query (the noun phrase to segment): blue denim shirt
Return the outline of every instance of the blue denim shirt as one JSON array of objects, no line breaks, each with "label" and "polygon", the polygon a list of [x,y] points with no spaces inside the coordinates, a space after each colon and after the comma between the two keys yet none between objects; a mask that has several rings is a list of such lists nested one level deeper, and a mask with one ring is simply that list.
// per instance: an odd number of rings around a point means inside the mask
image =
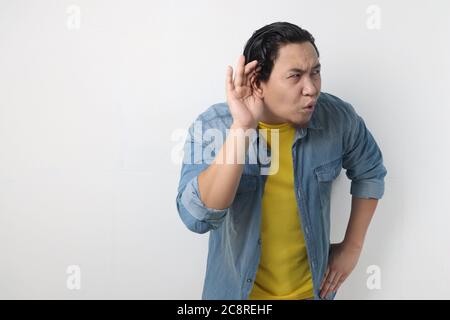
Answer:
[{"label": "blue denim shirt", "polygon": [[[292,148],[293,156],[295,192],[305,240],[313,282],[315,299],[320,299],[320,285],[327,267],[330,247],[330,200],[332,183],[338,176],[342,168],[346,169],[346,175],[351,181],[350,193],[355,197],[380,199],[384,192],[384,178],[387,172],[383,164],[382,154],[374,139],[361,118],[350,104],[330,94],[321,92],[311,119],[307,127],[297,129]],[[176,202],[179,215],[189,230],[198,233],[205,233],[209,231],[209,246],[206,273],[202,295],[202,299],[247,299],[252,289],[258,267],[261,250],[260,228],[261,220],[261,206],[266,176],[261,174],[261,163],[252,164],[246,162],[233,203],[228,208],[221,210],[206,207],[200,198],[197,178],[200,172],[207,168],[214,158],[214,152],[205,152],[200,159],[192,159],[195,151],[205,151],[215,139],[206,139],[191,125],[184,148],[184,157]],[[202,131],[213,127],[225,136],[232,123],[232,117],[225,102],[211,106],[195,120],[200,122]],[[331,293],[324,299],[334,299],[336,293]]]}]

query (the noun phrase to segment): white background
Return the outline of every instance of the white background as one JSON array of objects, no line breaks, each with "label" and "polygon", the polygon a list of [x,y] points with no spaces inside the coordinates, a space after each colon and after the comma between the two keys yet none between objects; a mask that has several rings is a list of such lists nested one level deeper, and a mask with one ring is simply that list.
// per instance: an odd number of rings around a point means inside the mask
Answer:
[{"label": "white background", "polygon": [[[368,233],[364,250],[357,267],[338,293],[336,299],[450,298],[450,206],[449,201],[450,167],[449,91],[450,77],[450,4],[447,0],[419,1],[236,1],[12,1],[0,0],[0,298],[77,299],[81,298],[200,299],[205,271],[208,235],[193,234],[183,225],[176,210],[175,202],[180,166],[171,156],[181,140],[172,138],[173,133],[188,127],[198,114],[214,103],[223,101],[226,64],[234,65],[246,41],[256,29],[274,21],[289,21],[307,29],[315,36],[321,54],[323,89],[351,103],[366,122],[382,150],[387,170],[386,189]],[[332,241],[342,240],[350,210],[350,184],[343,171],[334,186],[332,197]],[[69,290],[67,267],[76,264],[81,268],[81,290]],[[371,291],[367,286],[367,268],[372,265],[379,266],[382,287]],[[373,29],[373,11],[367,9],[374,4],[380,11],[379,29]]]}]

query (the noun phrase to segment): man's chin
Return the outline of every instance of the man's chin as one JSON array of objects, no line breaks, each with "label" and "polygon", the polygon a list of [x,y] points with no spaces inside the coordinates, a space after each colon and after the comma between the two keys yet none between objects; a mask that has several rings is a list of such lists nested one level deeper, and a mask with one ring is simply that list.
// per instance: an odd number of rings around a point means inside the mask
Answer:
[{"label": "man's chin", "polygon": [[297,117],[293,119],[290,122],[294,125],[298,127],[305,128],[307,127],[311,118],[311,116],[303,116],[300,118],[301,117]]}]

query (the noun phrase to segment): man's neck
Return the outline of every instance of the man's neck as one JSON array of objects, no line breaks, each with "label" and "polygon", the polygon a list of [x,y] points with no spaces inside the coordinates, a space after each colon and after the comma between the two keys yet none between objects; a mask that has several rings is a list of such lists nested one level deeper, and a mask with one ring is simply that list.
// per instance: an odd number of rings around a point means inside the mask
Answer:
[{"label": "man's neck", "polygon": [[263,122],[267,124],[282,124],[287,122],[289,122],[284,119],[280,118],[276,116],[272,113],[265,107],[263,110],[261,118],[261,122]]}]

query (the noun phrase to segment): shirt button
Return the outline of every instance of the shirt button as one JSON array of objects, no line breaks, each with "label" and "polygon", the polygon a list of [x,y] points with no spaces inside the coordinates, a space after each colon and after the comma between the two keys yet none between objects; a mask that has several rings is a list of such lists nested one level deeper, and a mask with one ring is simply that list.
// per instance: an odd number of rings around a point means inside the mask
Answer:
[{"label": "shirt button", "polygon": [[251,277],[250,279],[249,277],[247,280],[248,283],[251,283],[252,281]]},{"label": "shirt button", "polygon": [[258,239],[258,244],[261,245],[262,241],[261,239]]}]

